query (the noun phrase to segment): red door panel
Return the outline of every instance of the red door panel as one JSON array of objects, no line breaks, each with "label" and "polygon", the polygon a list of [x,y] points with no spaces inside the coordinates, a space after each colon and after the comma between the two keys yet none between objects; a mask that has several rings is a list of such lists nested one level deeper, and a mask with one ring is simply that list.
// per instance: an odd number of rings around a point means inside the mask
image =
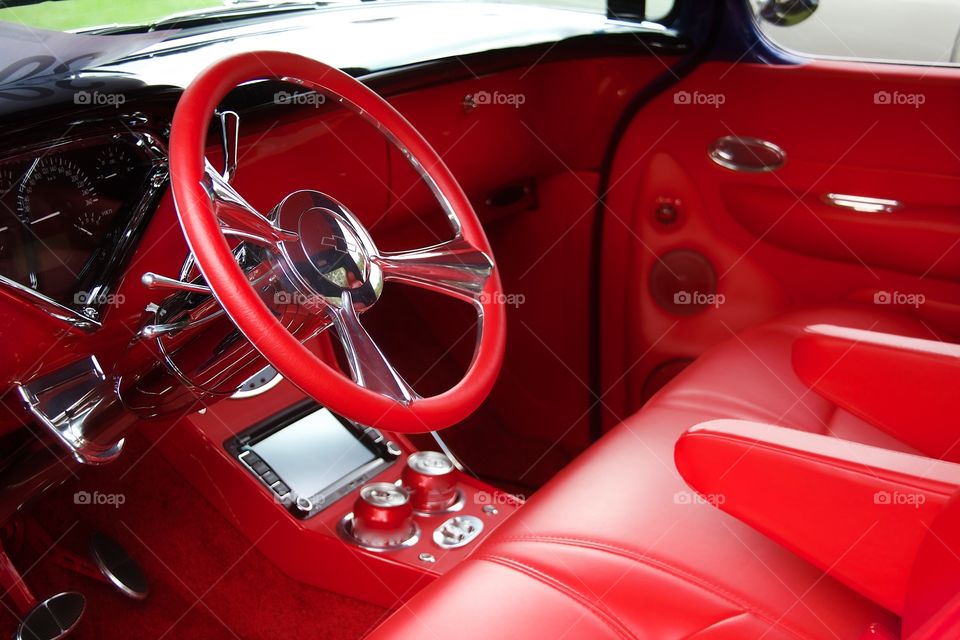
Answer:
[{"label": "red door panel", "polygon": [[[930,328],[932,338],[947,339],[960,323],[960,171],[960,71],[952,69],[817,61],[795,66],[706,63],[638,112],[620,143],[611,173],[610,210],[604,222],[603,275],[605,305],[602,322],[603,383],[611,420],[633,411],[656,388],[657,370],[675,371],[710,345],[791,307],[852,300],[881,305],[895,304],[902,312],[921,316]],[[707,154],[716,139],[732,135],[755,137],[779,145],[786,153],[786,164],[775,172],[751,173],[720,167]],[[679,308],[657,295],[657,275],[673,250],[696,252],[712,271],[712,280],[680,266],[676,285],[715,282],[696,308]],[[901,201],[902,207],[892,213],[861,213],[825,203],[828,192]],[[665,223],[656,213],[665,201],[676,207],[675,221]]]},{"label": "red door panel", "polygon": [[[888,268],[920,276],[955,278],[960,274],[960,251],[956,244],[960,222],[960,180],[945,177],[876,170],[837,168],[831,181],[844,187],[843,194],[881,194],[894,191],[903,207],[890,213],[870,213],[841,208],[823,202],[826,192],[814,185],[803,190],[791,189],[783,185],[749,184],[749,179],[741,180],[732,179],[719,186],[722,202],[733,218],[757,237],[782,248],[814,257]],[[821,175],[829,172],[829,166],[811,165],[812,174]]]}]

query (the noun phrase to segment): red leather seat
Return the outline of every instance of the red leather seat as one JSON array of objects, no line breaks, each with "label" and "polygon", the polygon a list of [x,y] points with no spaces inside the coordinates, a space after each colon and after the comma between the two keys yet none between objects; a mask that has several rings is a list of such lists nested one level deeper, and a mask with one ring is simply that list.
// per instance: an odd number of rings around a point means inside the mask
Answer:
[{"label": "red leather seat", "polygon": [[674,446],[679,436],[692,426],[716,418],[734,418],[781,425],[903,451],[911,449],[811,392],[795,375],[791,366],[791,346],[805,325],[825,323],[917,337],[931,337],[922,323],[870,307],[840,307],[796,312],[747,331],[704,354],[635,415],[616,428],[549,483],[458,568],[424,590],[374,632],[370,638],[501,638],[574,639],[579,638],[830,639],[899,637],[899,619],[693,493],[679,476],[674,464]]}]

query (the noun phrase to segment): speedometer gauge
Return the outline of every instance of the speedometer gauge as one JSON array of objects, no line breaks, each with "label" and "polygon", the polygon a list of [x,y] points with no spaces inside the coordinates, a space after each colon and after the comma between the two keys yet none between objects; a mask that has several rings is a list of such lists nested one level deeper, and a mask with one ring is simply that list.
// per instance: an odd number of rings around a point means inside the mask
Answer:
[{"label": "speedometer gauge", "polygon": [[88,177],[76,164],[60,157],[37,159],[28,169],[18,194],[18,214],[23,224],[33,233],[38,233],[38,226],[63,228],[71,226],[92,237],[95,229],[99,226],[103,213],[99,197]]},{"label": "speedometer gauge", "polygon": [[159,198],[161,179],[166,177],[163,151],[150,133],[131,131],[119,122],[116,126],[71,137],[42,140],[13,137],[6,146],[15,150],[0,156],[0,291],[10,291],[55,314],[58,319],[85,327],[102,317],[104,299],[90,300],[89,292],[105,295],[115,286]]}]

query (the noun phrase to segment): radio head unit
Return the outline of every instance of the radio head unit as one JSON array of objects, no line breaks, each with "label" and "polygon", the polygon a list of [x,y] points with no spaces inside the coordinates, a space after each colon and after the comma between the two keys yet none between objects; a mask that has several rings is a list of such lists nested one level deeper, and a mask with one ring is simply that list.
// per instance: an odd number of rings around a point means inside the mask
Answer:
[{"label": "radio head unit", "polygon": [[370,480],[396,461],[401,453],[394,443],[387,441],[377,429],[358,425],[310,401],[275,416],[227,441],[224,446],[251,473],[262,482],[291,513],[300,518],[307,518],[318,513],[352,490]]}]

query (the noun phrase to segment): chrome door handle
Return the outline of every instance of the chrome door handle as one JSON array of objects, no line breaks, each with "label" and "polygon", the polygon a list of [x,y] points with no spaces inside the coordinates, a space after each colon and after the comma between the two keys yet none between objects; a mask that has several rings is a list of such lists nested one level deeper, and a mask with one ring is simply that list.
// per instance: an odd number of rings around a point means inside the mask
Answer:
[{"label": "chrome door handle", "polygon": [[827,193],[822,196],[822,201],[827,204],[832,206],[851,210],[864,213],[891,213],[903,207],[902,201],[897,200],[869,197],[835,193]]},{"label": "chrome door handle", "polygon": [[751,137],[731,135],[719,138],[712,143],[708,150],[708,155],[712,161],[721,166],[735,171],[746,172],[764,172],[775,171],[781,168],[786,162],[786,154],[782,148],[769,141]]}]

